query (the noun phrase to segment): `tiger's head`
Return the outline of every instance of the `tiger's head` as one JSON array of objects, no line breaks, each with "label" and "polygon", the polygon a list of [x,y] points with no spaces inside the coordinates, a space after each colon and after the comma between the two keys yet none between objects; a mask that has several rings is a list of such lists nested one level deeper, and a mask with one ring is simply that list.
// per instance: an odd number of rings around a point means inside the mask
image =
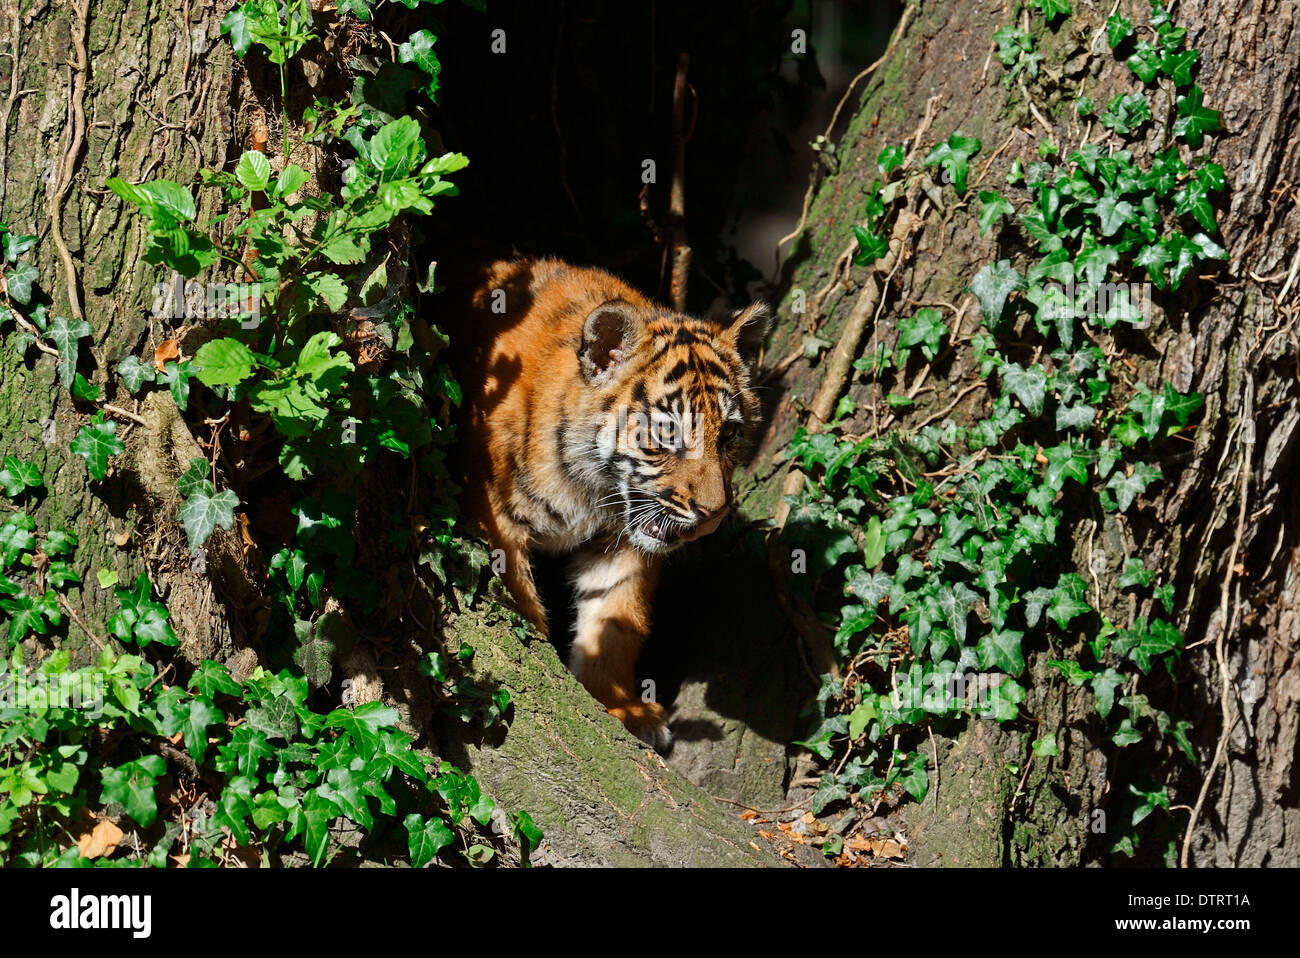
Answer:
[{"label": "tiger's head", "polygon": [[766,304],[756,303],[720,322],[635,306],[615,299],[596,308],[586,317],[578,350],[579,369],[586,388],[587,451],[594,486],[603,493],[599,501],[623,539],[644,552],[663,554],[714,531],[728,512],[732,501],[731,475],[758,423],[759,401],[750,382],[753,366],[770,324]]}]

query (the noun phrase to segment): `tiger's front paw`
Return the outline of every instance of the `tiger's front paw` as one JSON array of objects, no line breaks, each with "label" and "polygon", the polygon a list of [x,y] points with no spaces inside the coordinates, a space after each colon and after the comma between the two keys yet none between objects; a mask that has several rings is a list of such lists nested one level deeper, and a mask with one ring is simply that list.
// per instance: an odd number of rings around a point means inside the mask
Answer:
[{"label": "tiger's front paw", "polygon": [[667,722],[667,713],[659,703],[645,703],[638,701],[631,701],[624,704],[608,708],[609,713],[620,720],[629,731],[642,741],[661,752],[666,751],[671,744],[672,738]]}]

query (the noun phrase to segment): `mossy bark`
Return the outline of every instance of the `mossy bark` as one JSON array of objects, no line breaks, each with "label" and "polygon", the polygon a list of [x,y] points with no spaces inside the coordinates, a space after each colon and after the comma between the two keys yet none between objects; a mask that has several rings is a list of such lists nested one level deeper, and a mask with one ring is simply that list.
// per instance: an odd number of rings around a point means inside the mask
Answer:
[{"label": "mossy bark", "polygon": [[[36,234],[39,243],[29,255],[41,273],[37,296],[49,303],[49,315],[83,316],[94,329],[77,368],[102,388],[109,370],[124,353],[158,345],[148,314],[157,271],[141,258],[144,234],[139,218],[103,186],[107,178],[118,175],[132,182],[158,177],[191,183],[200,167],[222,167],[231,144],[232,53],[220,40],[220,11],[216,2],[167,3],[162,0],[105,0],[96,3],[5,0],[0,6],[0,217],[14,232]],[[87,417],[58,382],[52,358],[32,348],[22,357],[6,343],[0,354],[0,450],[37,464],[48,487],[37,511],[38,528],[68,528],[80,536],[76,567],[84,585],[69,589],[68,598],[95,634],[102,635],[114,594],[97,586],[96,571],[107,567],[127,582],[149,567],[154,542],[141,524],[152,510],[133,481],[113,481],[135,473],[133,453],[118,457],[106,482],[92,481],[83,460],[68,448]],[[150,444],[140,427],[118,425],[133,451]],[[66,640],[75,647],[86,642],[75,626]],[[108,398],[130,406],[130,397],[109,388]],[[166,593],[166,576],[154,575],[155,585]]]}]

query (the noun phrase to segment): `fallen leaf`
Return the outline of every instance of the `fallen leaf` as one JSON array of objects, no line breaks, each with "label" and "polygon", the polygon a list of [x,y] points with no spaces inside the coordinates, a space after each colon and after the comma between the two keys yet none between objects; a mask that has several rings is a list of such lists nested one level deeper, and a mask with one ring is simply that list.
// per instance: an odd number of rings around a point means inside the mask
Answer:
[{"label": "fallen leaf", "polygon": [[131,533],[129,529],[126,529],[114,536],[113,541],[115,545],[119,548],[126,546],[130,539]]},{"label": "fallen leaf", "polygon": [[88,859],[94,859],[111,855],[125,835],[113,822],[107,819],[100,819],[92,830],[82,835],[76,843],[81,857]]},{"label": "fallen leaf", "polygon": [[167,361],[178,360],[180,353],[178,340],[173,339],[168,339],[161,343],[155,350],[154,365],[157,371],[162,372]]}]

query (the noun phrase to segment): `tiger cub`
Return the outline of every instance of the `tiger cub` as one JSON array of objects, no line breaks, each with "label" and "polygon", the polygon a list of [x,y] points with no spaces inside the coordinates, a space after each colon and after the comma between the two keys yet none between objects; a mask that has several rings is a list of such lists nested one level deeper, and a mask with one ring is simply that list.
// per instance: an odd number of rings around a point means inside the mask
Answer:
[{"label": "tiger cub", "polygon": [[700,320],[660,307],[611,274],[553,259],[492,262],[474,281],[465,327],[455,345],[459,357],[457,375],[464,392],[460,428],[464,512],[483,527],[494,549],[504,552],[504,579],[522,614],[546,635],[547,622],[529,562],[534,551],[569,554],[576,605],[575,633],[569,665],[583,685],[636,736],[659,749],[671,741],[663,706],[642,700],[635,683],[636,657],[649,632],[652,595],[663,559],[670,552],[717,529],[732,504],[731,472],[758,419],[759,403],[750,384],[751,369],[770,322],[765,304],[757,303],[721,322]]}]

